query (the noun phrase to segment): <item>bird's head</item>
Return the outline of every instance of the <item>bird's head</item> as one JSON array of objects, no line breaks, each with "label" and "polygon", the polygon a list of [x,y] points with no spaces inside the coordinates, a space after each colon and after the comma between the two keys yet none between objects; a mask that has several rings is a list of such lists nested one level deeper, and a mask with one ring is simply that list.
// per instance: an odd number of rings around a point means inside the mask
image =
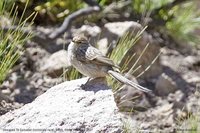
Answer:
[{"label": "bird's head", "polygon": [[75,36],[74,38],[73,36],[72,42],[77,45],[86,44],[88,44],[89,43],[87,38],[84,36]]}]

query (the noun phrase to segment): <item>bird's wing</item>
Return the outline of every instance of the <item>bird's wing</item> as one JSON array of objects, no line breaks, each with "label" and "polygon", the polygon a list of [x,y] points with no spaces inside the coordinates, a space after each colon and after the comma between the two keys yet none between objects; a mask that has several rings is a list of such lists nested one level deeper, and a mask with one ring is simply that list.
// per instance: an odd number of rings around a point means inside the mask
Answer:
[{"label": "bird's wing", "polygon": [[115,67],[119,68],[118,67],[111,59],[110,59],[102,54],[101,51],[94,47],[91,46],[89,47],[88,48],[85,55],[86,59],[91,60],[93,60],[93,62],[99,65],[109,65]]}]

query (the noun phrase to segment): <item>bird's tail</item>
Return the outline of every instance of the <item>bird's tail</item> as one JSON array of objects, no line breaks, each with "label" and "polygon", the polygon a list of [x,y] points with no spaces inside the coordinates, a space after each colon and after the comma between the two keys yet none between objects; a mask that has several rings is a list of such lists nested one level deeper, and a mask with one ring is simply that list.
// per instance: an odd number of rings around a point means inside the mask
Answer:
[{"label": "bird's tail", "polygon": [[109,70],[108,72],[112,77],[121,82],[125,84],[133,87],[141,91],[146,92],[150,92],[152,91],[148,89],[139,85],[138,84],[133,82],[134,81],[131,81],[123,76],[119,73],[112,70]]}]

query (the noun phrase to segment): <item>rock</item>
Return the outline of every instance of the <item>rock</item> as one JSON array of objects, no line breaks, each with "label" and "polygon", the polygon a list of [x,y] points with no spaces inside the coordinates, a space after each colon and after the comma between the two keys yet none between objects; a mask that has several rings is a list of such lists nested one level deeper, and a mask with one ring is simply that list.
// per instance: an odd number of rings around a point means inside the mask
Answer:
[{"label": "rock", "polygon": [[181,73],[188,69],[186,69],[181,66],[181,62],[182,62],[184,58],[185,57],[178,52],[179,51],[173,50],[165,47],[163,48],[162,49],[162,55],[160,56],[161,64],[168,67],[174,71],[177,72]]},{"label": "rock", "polygon": [[120,22],[106,23],[104,26],[109,32],[118,36],[118,37],[122,37],[126,32],[131,31],[134,29],[136,32],[141,28],[141,25],[139,23],[132,21],[127,21],[123,22]]},{"label": "rock", "polygon": [[53,54],[46,60],[45,59],[43,64],[45,64],[39,69],[44,72],[45,72],[52,77],[58,77],[62,75],[64,71],[62,70],[67,68],[71,65],[70,64],[67,59],[67,51],[63,50],[61,50]]},{"label": "rock", "polygon": [[173,103],[174,103],[174,108],[181,109],[183,109],[185,105],[184,101],[183,103],[185,97],[184,93],[182,91],[178,90],[174,93],[170,93],[167,98],[168,102]]},{"label": "rock", "polygon": [[12,22],[11,21],[8,17],[2,16],[0,18],[0,27],[7,27],[12,26]]},{"label": "rock", "polygon": [[197,95],[193,94],[189,96],[188,99],[187,103],[186,104],[186,110],[189,112],[191,112],[195,114],[199,114],[200,107],[199,109],[200,105],[200,101],[199,103],[200,99],[200,95],[199,94]]},{"label": "rock", "polygon": [[[145,73],[139,77],[141,78],[139,79],[147,79],[151,78],[156,77],[161,74],[162,70],[162,67],[160,63],[159,58],[157,60],[156,59],[152,65],[153,60],[157,57],[160,51],[160,47],[158,43],[152,38],[152,36],[145,31],[141,34],[141,38],[129,49],[127,53],[124,57],[121,63],[120,63],[121,65],[125,63],[128,57],[130,57],[134,54],[137,54],[134,56],[135,57],[131,59],[127,69],[129,70],[137,61],[141,54],[147,44],[149,44],[148,48],[147,48],[135,67],[136,68],[140,66],[142,67],[133,74],[136,78],[141,73],[145,71]],[[146,67],[147,69],[150,65],[150,70],[149,68],[147,72],[146,69]],[[139,30],[142,30],[142,26],[141,29]]]},{"label": "rock", "polygon": [[[5,114],[6,113],[10,111],[18,108],[22,106],[22,105],[15,102],[13,102],[9,101],[9,102],[4,100],[0,100],[0,116]],[[1,126],[0,129],[1,131]]]},{"label": "rock", "polygon": [[121,112],[130,112],[134,110],[135,111],[145,111],[150,107],[151,107],[150,103],[148,102],[147,98],[144,93],[140,91],[135,89],[132,87],[125,85],[124,85],[115,93],[114,94],[115,100],[118,108],[119,108]]},{"label": "rock", "polygon": [[[62,50],[65,46],[65,45],[69,44],[71,40],[69,38],[68,40],[67,34],[64,34],[64,37],[59,37],[54,39],[47,39],[47,37],[50,37],[51,38],[51,33],[53,33],[56,29],[55,27],[49,26],[37,26],[34,33],[36,34],[31,40],[36,43],[35,44],[36,46],[40,46],[42,48],[40,49],[45,49],[46,52],[51,53],[55,53],[57,51]],[[39,39],[38,37],[39,35]]]},{"label": "rock", "polygon": [[165,105],[158,106],[156,110],[153,110],[155,111],[151,114],[163,116],[167,116],[173,113],[173,108],[172,110],[173,104],[163,104]]},{"label": "rock", "polygon": [[185,97],[183,96],[185,96],[183,92],[179,90],[178,90],[174,93],[170,93],[167,98],[169,102],[178,102],[182,101]]},{"label": "rock", "polygon": [[107,54],[108,50],[108,45],[109,47],[108,40],[107,38],[103,38],[99,40],[97,44],[98,45],[98,49],[105,55]]},{"label": "rock", "polygon": [[0,115],[2,115],[11,110],[13,110],[12,104],[10,102],[9,104],[4,100],[0,100]]},{"label": "rock", "polygon": [[[174,107],[173,103],[171,104],[168,102],[163,101],[164,103],[157,105],[153,108],[149,108],[147,111],[143,112],[136,113],[132,118],[137,120],[137,123],[142,123],[139,125],[139,129],[142,130],[146,131],[147,129],[148,131],[151,130],[153,132],[158,132],[160,131],[172,133],[172,131],[175,127],[176,126],[175,123],[174,112],[173,105]],[[170,128],[170,132],[169,130]]]},{"label": "rock", "polygon": [[[187,80],[188,83],[193,83],[197,85],[195,86],[199,86],[200,82],[200,75],[199,77],[200,74],[198,72],[198,76],[194,75],[193,75],[189,78]],[[193,76],[193,77],[192,78],[192,76]],[[195,78],[195,76],[196,76],[196,77]]]},{"label": "rock", "polygon": [[[120,37],[121,37],[126,33],[129,31],[137,30],[135,31],[137,32],[141,27],[142,26],[138,23],[133,21],[127,21],[123,22],[117,22],[107,23],[105,24],[103,29],[102,30],[100,39],[105,38],[107,38],[108,47],[110,45],[116,44],[116,43]],[[101,45],[102,44],[98,42],[97,44]]]},{"label": "rock", "polygon": [[164,73],[158,78],[158,79],[156,83],[155,90],[158,95],[162,96],[166,96],[170,93],[174,93],[177,89],[178,91],[178,88],[176,82],[173,81],[169,76]]},{"label": "rock", "polygon": [[0,101],[5,100],[5,101],[9,101],[10,100],[8,96],[2,93],[1,89],[0,92]]},{"label": "rock", "polygon": [[19,109],[8,113],[0,117],[0,129],[7,133],[9,129],[13,129],[15,133],[19,130],[39,131],[44,130],[56,132],[62,132],[76,132],[83,133],[81,132],[94,133],[98,133],[102,132],[107,133],[121,133],[123,124],[121,120],[121,116],[115,104],[112,91],[103,82],[92,84],[92,83],[84,85],[85,90],[81,89],[80,85],[84,84],[89,78],[85,78],[72,81],[68,81],[58,85],[51,88],[45,93],[36,98],[32,103],[25,105]]},{"label": "rock", "polygon": [[22,60],[23,64],[25,62],[27,62],[27,64],[32,70],[36,70],[39,69],[40,61],[45,57],[50,55],[45,50],[40,48],[41,47],[29,47],[31,48],[26,48],[24,55],[26,57],[21,59],[24,59]]},{"label": "rock", "polygon": [[74,31],[73,32],[73,36],[77,35],[78,33],[78,35],[82,34],[87,37],[91,39],[89,40],[92,45],[95,45],[97,42],[99,38],[101,32],[101,28],[95,25],[96,26],[87,25],[83,25],[81,28],[77,29]]},{"label": "rock", "polygon": [[[147,98],[144,92],[140,91],[139,90],[127,85],[122,85],[119,89],[114,92],[114,96],[116,104],[120,111],[124,113],[127,112],[131,112],[138,111],[142,112],[147,110],[147,109],[151,107],[151,106],[148,99]],[[130,80],[138,84],[136,78],[131,75],[127,74],[125,74],[125,77]]]},{"label": "rock", "polygon": [[[200,67],[198,65],[200,61],[199,55],[195,56],[185,56],[178,52],[178,51],[167,48],[162,48],[162,54],[160,60],[161,60],[161,64],[164,66],[163,71],[168,74],[168,73],[172,73],[170,75],[171,78],[176,82],[180,89],[185,90],[191,90],[191,86],[188,85],[191,84],[195,85],[199,83],[200,83],[200,73],[198,72]],[[165,70],[166,66],[168,68]],[[171,69],[170,72],[169,71],[168,69]]]},{"label": "rock", "polygon": [[176,113],[175,116],[175,118],[178,120],[182,120],[180,119],[186,118],[187,120],[188,114],[186,110],[183,110],[183,108],[181,109],[177,109],[175,113]]},{"label": "rock", "polygon": [[200,58],[196,56],[188,56],[184,58],[182,62],[184,65],[191,68],[192,67],[196,64],[200,63]]}]

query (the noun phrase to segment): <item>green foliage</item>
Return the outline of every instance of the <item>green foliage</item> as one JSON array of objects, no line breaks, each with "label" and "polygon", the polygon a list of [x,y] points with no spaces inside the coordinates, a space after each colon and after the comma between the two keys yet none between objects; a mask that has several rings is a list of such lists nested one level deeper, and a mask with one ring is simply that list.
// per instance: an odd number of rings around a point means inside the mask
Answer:
[{"label": "green foliage", "polygon": [[46,2],[35,3],[39,6],[34,7],[36,8],[34,9],[39,12],[41,14],[46,14],[50,16],[51,18],[58,19],[62,18],[83,7],[84,5],[84,3],[80,0],[49,0]]},{"label": "green foliage", "polygon": [[[7,30],[5,32],[1,27],[0,34],[0,82],[1,84],[6,77],[10,70],[18,59],[19,59],[21,52],[23,52],[23,44],[30,38],[31,34],[31,32],[27,34],[24,34],[21,29],[31,26],[32,23],[28,24],[30,25],[25,25],[28,23],[26,23],[32,16],[34,19],[35,12],[23,21],[22,20],[24,13],[26,9],[25,8],[23,14],[22,12],[22,16],[19,20],[17,17],[18,11],[17,13],[17,8],[14,4],[9,10],[9,13],[7,12],[6,11],[10,5],[8,5],[7,0],[1,0],[0,3],[0,18],[5,18],[5,15],[9,22],[10,22],[9,25],[6,25],[7,26]],[[12,26],[13,28],[16,24],[18,26],[14,28],[16,29],[14,30],[12,30]],[[5,25],[1,25],[0,26],[2,27],[4,26],[5,27]]]},{"label": "green foliage", "polygon": [[200,10],[197,10],[197,8],[194,4],[194,2],[189,2],[187,3],[182,5],[176,6],[172,9],[169,13],[173,14],[174,18],[171,20],[167,22],[166,26],[169,32],[173,37],[179,41],[185,42],[185,41],[192,44],[198,44],[200,41],[200,40],[199,36],[198,36],[193,33],[196,28],[200,28]]},{"label": "green foliage", "polygon": [[177,133],[182,133],[183,131],[187,131],[189,133],[198,133],[200,128],[200,119],[199,115],[193,115],[189,114],[187,118],[178,120],[178,125],[176,129],[177,131]]},{"label": "green foliage", "polygon": [[131,121],[127,120],[124,120],[122,121],[123,125],[123,132],[126,133],[132,133],[133,132],[131,126]]},{"label": "green foliage", "polygon": [[[140,39],[142,34],[147,27],[145,27],[145,28],[141,30],[136,33],[134,32],[136,31],[128,32],[119,39],[118,43],[116,48],[114,49],[113,50],[110,56],[110,57],[115,63],[120,64],[122,60],[130,48],[134,46],[132,45],[136,45],[134,44]],[[114,79],[109,77],[108,79],[108,83],[116,90],[119,89],[120,85],[121,85],[120,83],[115,81]],[[133,54],[132,56],[131,56],[127,58],[126,63],[124,63],[121,69],[122,69],[121,71],[122,73],[126,71],[129,63],[130,61],[134,56]],[[133,67],[135,67],[135,63],[134,65],[131,69],[131,75],[134,70],[134,69],[138,69]]]},{"label": "green foliage", "polygon": [[146,12],[151,11],[156,8],[158,8],[174,0],[132,0],[133,9],[139,13],[143,13]]},{"label": "green foliage", "polygon": [[72,80],[77,79],[82,77],[82,74],[78,72],[75,68],[72,68],[68,71],[67,71],[66,75],[67,73],[67,80]]},{"label": "green foliage", "polygon": [[8,1],[3,0],[1,1],[0,2],[0,15],[4,15],[2,14],[6,11],[4,10],[10,10],[11,7],[9,6],[13,4],[13,2],[8,0]]},{"label": "green foliage", "polygon": [[166,30],[164,31],[166,32],[172,36],[176,41],[184,42],[195,45],[196,44],[198,44],[200,40],[200,37],[194,34],[194,30],[198,27],[199,29],[200,25],[200,10],[197,9],[197,6],[196,1],[192,1],[182,4],[180,4],[176,6],[171,9],[166,9],[162,8],[161,7],[174,1],[172,0],[144,0],[146,1],[138,0],[133,0],[132,3],[134,11],[136,11],[136,12],[144,15],[148,13],[148,12],[152,12],[155,9],[161,8],[160,10],[158,16],[159,14],[159,17],[166,21],[166,23],[165,27],[161,27]]},{"label": "green foliage", "polygon": [[[197,106],[200,104],[197,104],[195,107],[195,112],[191,113],[189,113],[184,117],[177,118],[177,125],[176,130],[177,128],[177,133],[181,133],[185,131],[188,133],[199,133],[200,129],[200,106]],[[196,87],[196,91],[194,93],[194,97],[195,97],[199,98],[200,96],[199,86],[197,85]],[[196,102],[198,103],[198,101]]]},{"label": "green foliage", "polygon": [[114,2],[119,2],[121,0],[97,0],[100,5],[102,6],[106,6]]}]

